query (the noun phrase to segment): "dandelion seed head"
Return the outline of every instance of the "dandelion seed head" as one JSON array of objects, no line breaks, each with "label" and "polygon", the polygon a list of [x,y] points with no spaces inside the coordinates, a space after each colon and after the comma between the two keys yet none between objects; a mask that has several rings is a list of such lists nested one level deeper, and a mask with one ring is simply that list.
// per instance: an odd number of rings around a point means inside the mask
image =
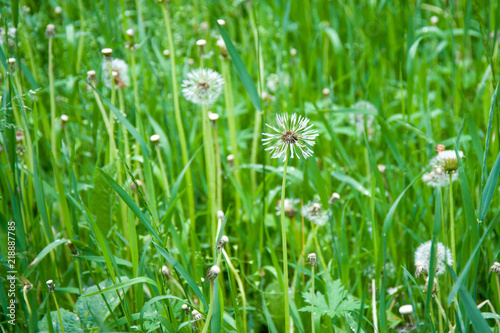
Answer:
[{"label": "dandelion seed head", "polygon": [[193,310],[191,313],[193,317],[193,320],[196,321],[203,319],[203,315],[196,310]]},{"label": "dandelion seed head", "polygon": [[226,21],[223,19],[218,19],[217,22],[220,26],[224,26],[226,25]]},{"label": "dandelion seed head", "polygon": [[198,104],[211,105],[218,99],[222,92],[224,81],[221,75],[215,71],[211,69],[198,68],[198,69],[193,70],[187,74],[187,79],[183,80],[182,87],[183,87],[182,92],[185,98],[192,103]]},{"label": "dandelion seed head", "polygon": [[439,152],[435,159],[436,165],[443,169],[445,173],[450,174],[456,173],[459,166],[458,162],[458,158],[461,159],[465,157],[462,151],[458,151],[458,157],[454,150],[445,150]]},{"label": "dandelion seed head", "polygon": [[284,162],[287,158],[287,151],[289,150],[293,159],[295,155],[299,159],[301,155],[305,158],[312,156],[313,152],[311,148],[315,143],[315,138],[319,135],[317,130],[313,129],[313,124],[309,125],[309,119],[295,114],[290,117],[287,113],[276,115],[277,127],[266,124],[275,133],[262,133],[265,137],[262,140],[264,146],[269,145],[265,150],[270,150],[271,158],[279,158],[283,157]]},{"label": "dandelion seed head", "polygon": [[494,262],[492,266],[490,268],[490,272],[492,272],[498,275],[500,275],[500,263],[498,262]]},{"label": "dandelion seed head", "polygon": [[[285,215],[291,218],[292,217],[296,215],[297,211],[296,207],[294,206],[300,202],[300,201],[296,199],[290,199],[286,198],[284,201],[284,209]],[[276,211],[276,215],[281,215],[281,200],[277,200]]]},{"label": "dandelion seed head", "polygon": [[311,221],[315,224],[319,226],[321,226],[325,225],[328,219],[328,215],[326,211],[323,210],[321,204],[317,202],[309,202],[308,204],[303,206],[302,209],[302,215],[307,219]]},{"label": "dandelion seed head", "polygon": [[286,88],[290,87],[291,83],[291,79],[290,75],[286,72],[281,71],[281,72],[270,74],[267,79],[266,86],[271,93],[276,93],[276,92],[280,86],[280,80],[282,85]]},{"label": "dandelion seed head", "polygon": [[[365,130],[365,119],[366,121],[366,131],[370,140],[373,132],[374,122],[375,119],[373,115],[357,114],[351,113],[349,116],[350,123],[355,126],[356,131],[359,136],[362,136]],[[352,109],[360,109],[370,111],[373,113],[377,114],[378,112],[377,108],[374,105],[367,101],[359,101],[351,106]]]},{"label": "dandelion seed head", "polygon": [[123,88],[129,85],[128,67],[127,63],[123,60],[119,59],[112,59],[110,60],[106,58],[102,65],[102,80],[107,87],[111,89],[114,82],[116,88]]},{"label": "dandelion seed head", "polygon": [[[421,273],[428,274],[430,269],[431,253],[432,241],[427,241],[418,247],[415,252],[415,265],[417,268],[416,275],[420,275]],[[440,275],[444,274],[446,270],[446,265],[452,266],[454,261],[453,262],[452,254],[449,248],[442,244],[439,241],[436,245],[436,250],[435,254],[436,258],[436,269],[435,274]]]},{"label": "dandelion seed head", "polygon": [[53,281],[54,280],[49,280],[47,281],[46,282],[47,286],[49,290],[49,292],[53,293],[55,290],[56,285],[55,284]]}]

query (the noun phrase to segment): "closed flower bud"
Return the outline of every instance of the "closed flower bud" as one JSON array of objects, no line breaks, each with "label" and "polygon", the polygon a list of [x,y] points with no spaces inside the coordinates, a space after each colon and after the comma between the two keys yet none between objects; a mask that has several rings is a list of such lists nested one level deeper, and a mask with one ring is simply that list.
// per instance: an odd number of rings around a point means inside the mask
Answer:
[{"label": "closed flower bud", "polygon": [[53,37],[55,34],[55,25],[53,24],[48,24],[46,28],[46,36],[51,37]]},{"label": "closed flower bud", "polygon": [[207,279],[210,280],[214,280],[219,275],[221,271],[219,267],[217,265],[213,265],[208,271],[207,274]]},{"label": "closed flower bud", "polygon": [[308,261],[309,265],[313,266],[317,266],[317,258],[315,253],[312,253],[308,254]]},{"label": "closed flower bud", "polygon": [[338,193],[334,192],[331,196],[329,200],[329,204],[331,205],[333,204],[340,199],[340,195]]},{"label": "closed flower bud", "polygon": [[46,283],[49,290],[49,292],[53,293],[55,290],[55,286],[56,286],[54,282],[52,281],[54,280],[48,280]]},{"label": "closed flower bud", "polygon": [[218,250],[221,250],[225,245],[226,244],[227,244],[229,240],[227,236],[226,235],[222,235],[220,239],[216,246],[217,251]]}]

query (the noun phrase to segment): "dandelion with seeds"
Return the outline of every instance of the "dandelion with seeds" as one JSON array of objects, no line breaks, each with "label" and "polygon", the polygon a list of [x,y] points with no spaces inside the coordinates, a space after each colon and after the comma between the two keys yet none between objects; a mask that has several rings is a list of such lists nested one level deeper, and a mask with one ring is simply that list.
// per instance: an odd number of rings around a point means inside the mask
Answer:
[{"label": "dandelion with seeds", "polygon": [[195,104],[210,105],[216,101],[222,93],[224,81],[221,75],[212,69],[199,68],[194,70],[193,70],[187,74],[187,79],[183,80],[182,87],[183,87],[182,92],[185,98],[189,101]]},{"label": "dandelion with seeds", "polygon": [[263,133],[266,138],[262,139],[264,145],[271,145],[264,150],[270,150],[271,154],[271,158],[279,158],[283,157],[283,162],[287,159],[289,151],[291,154],[291,158],[303,156],[305,158],[312,156],[313,152],[311,148],[315,144],[314,140],[319,135],[317,130],[313,129],[313,125],[308,125],[310,119],[294,114],[290,117],[287,113],[276,116],[277,126],[266,125],[276,133]]},{"label": "dandelion with seeds", "polygon": [[316,202],[309,202],[308,204],[302,207],[302,214],[304,217],[318,226],[324,226],[328,220],[328,216],[327,212],[322,209],[322,205],[320,203]]},{"label": "dandelion with seeds", "polygon": [[[431,255],[432,241],[427,241],[419,246],[415,251],[415,255],[416,277],[418,277],[422,274],[428,275],[429,273],[431,261]],[[439,241],[436,245],[436,249],[435,253],[436,261],[435,274],[436,276],[444,274],[446,270],[446,266],[452,266],[454,261],[450,249],[441,243]]]},{"label": "dandelion with seeds", "polygon": [[314,154],[311,148],[315,143],[315,138],[319,135],[317,130],[313,129],[313,125],[308,125],[310,119],[293,114],[290,118],[288,114],[276,115],[277,127],[266,124],[275,133],[262,133],[267,137],[262,139],[264,146],[271,145],[264,150],[269,150],[272,158],[283,158],[284,163],[281,199],[281,211],[280,216],[281,220],[282,242],[283,259],[284,297],[285,332],[289,332],[290,328],[289,299],[288,288],[289,284],[288,275],[287,242],[287,238],[285,220],[285,202],[286,176],[288,161],[288,154],[290,153],[292,158],[296,155],[299,159],[301,154],[305,158],[311,157]]},{"label": "dandelion with seeds", "polygon": [[128,65],[124,60],[118,59],[109,59],[106,57],[102,64],[102,80],[108,88],[112,89],[114,83],[114,88],[123,88],[129,85]]}]

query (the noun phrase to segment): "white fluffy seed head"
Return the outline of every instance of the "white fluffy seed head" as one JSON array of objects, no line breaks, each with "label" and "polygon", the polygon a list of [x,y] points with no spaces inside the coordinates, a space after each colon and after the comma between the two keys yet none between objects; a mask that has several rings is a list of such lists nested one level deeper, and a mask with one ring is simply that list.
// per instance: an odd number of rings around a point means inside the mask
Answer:
[{"label": "white fluffy seed head", "polygon": [[11,65],[16,63],[16,58],[9,58],[8,61],[10,65],[11,63]]},{"label": "white fluffy seed head", "polygon": [[218,19],[217,22],[220,26],[224,26],[226,25],[226,21],[223,19]]},{"label": "white fluffy seed head", "polygon": [[306,219],[311,221],[315,224],[319,226],[321,226],[325,225],[328,219],[328,215],[326,211],[323,210],[321,204],[317,202],[309,202],[308,204],[303,206],[302,209],[302,214]]},{"label": "white fluffy seed head", "polygon": [[462,159],[465,157],[462,151],[458,151],[458,158],[455,150],[446,150],[439,152],[435,159],[436,165],[437,166],[443,169],[445,173],[450,174],[456,173],[459,167],[458,160],[459,158]]},{"label": "white fluffy seed head", "polygon": [[287,113],[277,114],[276,119],[277,126],[265,125],[274,132],[272,133],[262,133],[264,137],[262,140],[264,146],[269,145],[265,150],[270,150],[271,158],[283,158],[283,162],[288,158],[289,152],[291,158],[303,156],[305,158],[311,157],[314,154],[311,148],[315,143],[315,138],[319,135],[317,130],[313,129],[313,125],[309,123],[310,119],[294,114],[290,117]]},{"label": "white fluffy seed head", "polygon": [[183,80],[182,87],[183,87],[182,92],[185,98],[192,103],[197,104],[211,105],[218,99],[222,92],[224,81],[221,75],[212,69],[199,68],[194,70],[193,70],[187,74],[187,79]]},{"label": "white fluffy seed head", "polygon": [[60,116],[60,118],[63,123],[66,123],[69,119],[68,115],[64,114]]},{"label": "white fluffy seed head", "polygon": [[222,210],[218,210],[217,213],[217,217],[219,220],[223,220],[224,218],[224,212]]},{"label": "white fluffy seed head", "polygon": [[438,23],[439,19],[437,16],[433,15],[432,17],[431,15],[430,22],[432,25],[436,25]]},{"label": "white fluffy seed head", "polygon": [[170,55],[170,51],[168,49],[164,49],[166,50],[163,50],[163,54],[165,57],[169,57]]},{"label": "white fluffy seed head", "polygon": [[127,31],[126,29],[126,33],[129,37],[133,37],[134,35],[134,30],[132,29],[128,29]]},{"label": "white fluffy seed head", "polygon": [[[128,65],[124,60],[120,59],[115,59],[107,58],[102,64],[102,80],[107,87],[111,89],[113,83],[116,88],[123,88],[129,85]],[[109,72],[111,68],[111,73]]]},{"label": "white fluffy seed head", "polygon": [[196,45],[202,47],[206,45],[206,40],[202,39],[196,41]]},{"label": "white fluffy seed head", "polygon": [[183,304],[182,307],[183,310],[186,310],[190,307],[186,304]]},{"label": "white fluffy seed head", "polygon": [[[428,274],[430,269],[431,259],[431,253],[432,241],[427,241],[418,247],[415,252],[415,257],[416,275],[420,275],[421,273]],[[436,252],[435,250],[436,262],[435,264],[436,268],[435,275],[438,276],[444,274],[446,270],[446,265],[452,266],[454,262],[452,256],[451,250],[442,244],[439,241],[436,245]]]},{"label": "white fluffy seed head", "polygon": [[316,266],[317,264],[317,257],[315,253],[309,253],[307,259],[308,257],[308,263],[312,266]]},{"label": "white fluffy seed head", "polygon": [[290,51],[290,55],[293,57],[295,57],[297,54],[297,50],[294,48],[293,47]]},{"label": "white fluffy seed head", "polygon": [[500,263],[498,262],[494,262],[492,266],[490,268],[490,272],[492,272],[498,275],[500,274]]},{"label": "white fluffy seed head", "polygon": [[328,96],[330,95],[330,89],[328,88],[324,88],[322,91],[323,96],[327,97]]}]

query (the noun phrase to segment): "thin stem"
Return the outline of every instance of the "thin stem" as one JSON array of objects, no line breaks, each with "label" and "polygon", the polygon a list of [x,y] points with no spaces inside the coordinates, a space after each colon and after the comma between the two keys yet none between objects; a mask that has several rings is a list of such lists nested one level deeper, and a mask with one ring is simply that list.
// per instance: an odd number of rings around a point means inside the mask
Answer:
[{"label": "thin stem", "polygon": [[288,278],[288,269],[287,246],[287,241],[285,213],[285,203],[286,181],[286,176],[288,161],[288,153],[289,147],[287,147],[284,164],[283,173],[282,189],[281,200],[281,219],[282,241],[283,260],[284,282],[283,286],[284,298],[285,332],[288,333],[290,330],[289,297],[288,290],[289,283]]},{"label": "thin stem", "polygon": [[315,268],[313,264],[312,269],[312,278],[311,297],[311,317],[312,333],[315,333],[314,311],[314,307],[315,281]]},{"label": "thin stem", "polygon": [[243,321],[244,331],[247,332],[247,309],[246,311],[247,305],[246,307],[247,301],[245,291],[242,280],[241,279],[238,273],[232,263],[229,257],[224,249],[222,249],[222,253],[224,256],[227,264],[230,270],[234,275],[236,279],[241,295],[243,307]]},{"label": "thin stem", "polygon": [[62,319],[59,308],[58,304],[57,299],[54,292],[52,292],[52,294],[56,308],[60,324],[61,330],[62,333],[64,333],[64,327]]},{"label": "thin stem", "polygon": [[450,218],[451,226],[450,224],[451,239],[451,243],[453,258],[453,268],[456,272],[456,265],[457,259],[456,255],[455,238],[455,223],[454,219],[453,198],[453,192],[452,179],[452,175],[450,172],[449,177],[449,198],[450,214]]},{"label": "thin stem", "polygon": [[213,310],[213,303],[214,295],[213,280],[211,280],[210,283],[210,301],[209,310],[207,315],[202,333],[207,333],[208,331],[208,327],[210,326],[210,322]]},{"label": "thin stem", "polygon": [[53,62],[53,38],[51,35],[49,38],[49,62],[48,66],[49,72],[49,80],[50,102],[51,124],[51,139],[52,153],[56,162],[57,160],[56,131],[56,113],[55,90],[54,85]]},{"label": "thin stem", "polygon": [[[166,8],[163,12],[167,29],[168,41],[170,49],[170,56],[173,96],[175,117],[179,140],[181,148],[181,153],[183,165],[188,165],[189,160],[186,139],[180,109],[179,97],[176,74],[175,61],[175,46],[173,38],[169,14],[168,4]],[[191,227],[192,235],[195,235],[195,200],[191,168],[189,166],[186,171],[185,180],[186,187],[188,188],[187,193],[188,197],[189,215],[191,222]],[[192,244],[194,246],[194,238]]]},{"label": "thin stem", "polygon": [[499,306],[500,304],[500,283],[499,279],[498,274],[495,273],[496,282],[497,290],[497,295],[499,299]]}]

